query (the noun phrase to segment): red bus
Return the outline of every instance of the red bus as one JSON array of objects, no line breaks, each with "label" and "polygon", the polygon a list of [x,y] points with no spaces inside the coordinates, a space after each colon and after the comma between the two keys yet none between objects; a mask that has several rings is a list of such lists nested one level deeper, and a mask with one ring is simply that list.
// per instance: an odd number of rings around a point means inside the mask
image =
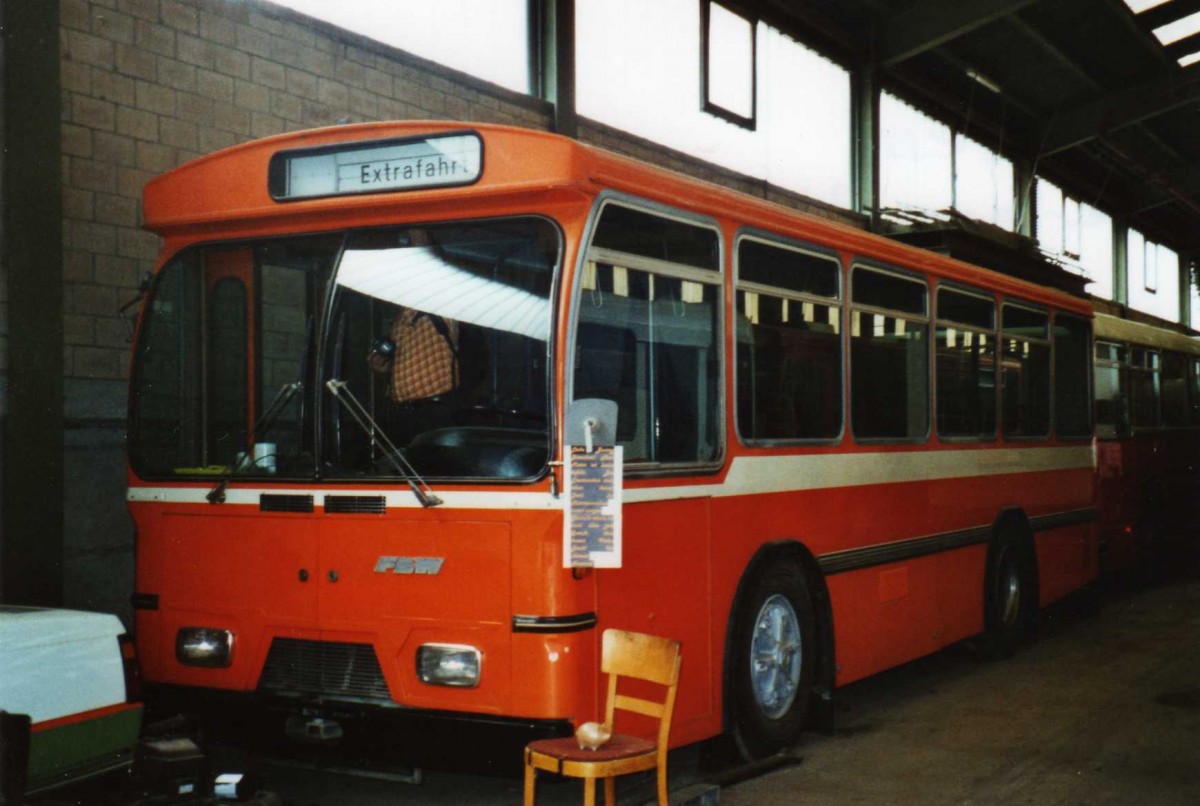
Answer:
[{"label": "red bus", "polygon": [[1147,570],[1166,553],[1194,548],[1197,513],[1196,498],[1200,485],[1200,339],[1167,328],[1099,312],[1095,318],[1095,414],[1098,443],[1099,530],[1105,570],[1121,571],[1139,568]]},{"label": "red bus", "polygon": [[[186,164],[146,185],[145,223],[164,243],[140,321],[132,376],[128,503],[137,525],[136,624],[146,679],[165,700],[201,703],[204,715],[263,713],[263,729],[317,741],[386,728],[389,746],[431,755],[436,725],[458,726],[490,745],[514,736],[565,734],[601,708],[598,636],[613,626],[682,640],[683,668],[671,741],[682,745],[730,731],[748,757],[791,743],[808,717],[827,716],[834,688],[973,636],[998,654],[1017,646],[1040,607],[1094,579],[1098,566],[1091,388],[1092,311],[1086,301],[693,180],[551,134],[490,125],[391,123],[328,128],[249,142]],[[617,411],[608,434],[623,452],[618,567],[569,566],[562,530],[571,508],[563,444],[575,411],[599,399]]]}]

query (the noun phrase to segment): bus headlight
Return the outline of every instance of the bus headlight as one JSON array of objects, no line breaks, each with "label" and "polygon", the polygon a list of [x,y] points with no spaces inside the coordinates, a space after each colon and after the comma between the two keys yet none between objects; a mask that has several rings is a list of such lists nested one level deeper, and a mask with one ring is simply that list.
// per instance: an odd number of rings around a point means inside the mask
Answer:
[{"label": "bus headlight", "polygon": [[231,664],[233,643],[233,633],[228,630],[204,627],[186,627],[179,630],[176,639],[176,659],[184,665],[206,667],[227,667]]},{"label": "bus headlight", "polygon": [[419,679],[423,682],[432,685],[473,688],[479,685],[481,665],[481,652],[475,647],[464,645],[442,644],[426,644],[419,647],[417,654],[417,671]]}]

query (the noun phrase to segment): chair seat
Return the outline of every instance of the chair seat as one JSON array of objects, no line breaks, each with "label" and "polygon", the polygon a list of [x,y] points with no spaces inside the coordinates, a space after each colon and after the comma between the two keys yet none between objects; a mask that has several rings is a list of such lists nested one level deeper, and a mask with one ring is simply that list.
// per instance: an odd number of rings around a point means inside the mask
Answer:
[{"label": "chair seat", "polygon": [[575,737],[568,737],[539,740],[530,743],[527,747],[528,753],[542,755],[568,762],[609,762],[647,754],[653,754],[656,750],[655,742],[642,738],[615,733],[608,742],[596,750],[582,749]]}]

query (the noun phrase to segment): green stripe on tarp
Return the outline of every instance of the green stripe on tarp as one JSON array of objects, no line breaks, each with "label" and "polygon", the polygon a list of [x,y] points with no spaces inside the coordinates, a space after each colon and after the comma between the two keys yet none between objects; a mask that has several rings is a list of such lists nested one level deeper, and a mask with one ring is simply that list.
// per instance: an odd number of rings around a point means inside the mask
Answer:
[{"label": "green stripe on tarp", "polygon": [[142,705],[137,705],[132,708],[34,733],[30,736],[29,769],[27,788],[29,793],[67,783],[130,764],[141,727]]}]

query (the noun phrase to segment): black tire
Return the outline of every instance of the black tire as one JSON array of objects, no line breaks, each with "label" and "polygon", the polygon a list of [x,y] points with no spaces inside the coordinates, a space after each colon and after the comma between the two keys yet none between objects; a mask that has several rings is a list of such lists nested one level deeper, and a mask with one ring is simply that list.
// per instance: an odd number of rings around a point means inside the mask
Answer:
[{"label": "black tire", "polygon": [[985,629],[979,640],[979,647],[985,657],[999,659],[1011,656],[1029,635],[1031,624],[1037,613],[1032,547],[1021,531],[1012,527],[1002,527],[989,547],[984,586],[984,605]]},{"label": "black tire", "polygon": [[813,681],[815,661],[818,653],[813,605],[804,571],[792,562],[774,564],[755,575],[743,593],[735,616],[727,670],[732,734],[739,753],[747,760],[760,759],[776,753],[797,739],[803,726]]}]

